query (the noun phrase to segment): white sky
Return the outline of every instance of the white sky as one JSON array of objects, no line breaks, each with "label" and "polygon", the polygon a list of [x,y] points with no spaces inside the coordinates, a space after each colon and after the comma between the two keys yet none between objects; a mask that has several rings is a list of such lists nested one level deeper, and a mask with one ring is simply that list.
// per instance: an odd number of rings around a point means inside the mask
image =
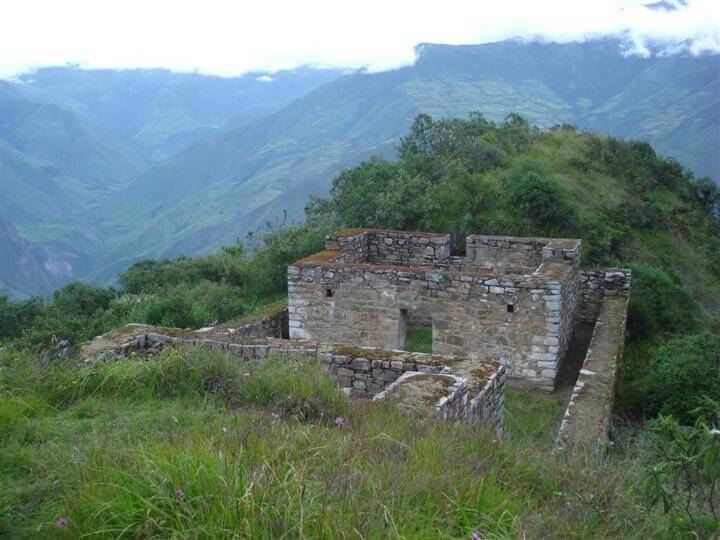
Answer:
[{"label": "white sky", "polygon": [[173,70],[232,75],[255,69],[271,71],[305,65],[364,67],[378,71],[413,62],[413,47],[420,42],[471,44],[496,41],[512,37],[541,38],[560,42],[607,36],[624,36],[637,52],[642,52],[648,40],[673,44],[685,42],[689,52],[720,51],[720,0],[691,0],[672,10],[651,10],[642,6],[655,0],[361,0],[239,0],[233,1],[211,0],[0,0],[0,76],[9,76],[41,66],[75,63],[92,68],[165,67]]}]

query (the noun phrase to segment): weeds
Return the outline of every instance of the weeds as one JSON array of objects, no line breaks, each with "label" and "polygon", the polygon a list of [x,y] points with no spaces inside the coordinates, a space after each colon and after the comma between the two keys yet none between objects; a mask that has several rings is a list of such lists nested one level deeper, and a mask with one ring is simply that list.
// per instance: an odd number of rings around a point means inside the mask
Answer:
[{"label": "weeds", "polygon": [[483,538],[653,536],[661,530],[660,516],[647,508],[637,488],[644,470],[631,445],[602,458],[588,454],[565,457],[554,454],[552,431],[564,406],[556,398],[510,392],[505,438],[498,441],[480,427],[398,415],[389,403],[358,402],[347,406],[316,363],[275,359],[263,365],[249,364],[217,353],[167,350],[151,360],[130,360],[79,367],[46,368],[47,373],[5,362],[0,382],[0,537],[160,537],[221,538],[320,537],[469,538],[474,530]]}]

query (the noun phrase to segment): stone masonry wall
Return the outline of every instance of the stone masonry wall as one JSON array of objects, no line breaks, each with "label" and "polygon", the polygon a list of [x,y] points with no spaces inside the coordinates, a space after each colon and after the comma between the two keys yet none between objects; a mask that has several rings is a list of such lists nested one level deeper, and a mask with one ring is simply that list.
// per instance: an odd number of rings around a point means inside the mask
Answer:
[{"label": "stone masonry wall", "polygon": [[[431,375],[412,371],[406,372],[373,398],[377,400],[382,399],[397,400],[400,408],[409,412],[428,410],[428,402],[434,402],[430,411],[434,417],[445,420],[463,420],[480,423],[498,436],[503,434],[504,391],[506,368],[501,365],[499,369],[479,384],[462,376],[449,373]],[[444,385],[437,385],[445,378]]]},{"label": "stone masonry wall", "polygon": [[289,329],[288,310],[285,308],[274,314],[262,318],[234,329],[229,330],[230,333],[237,336],[252,337],[268,337],[289,339]]},{"label": "stone masonry wall", "polygon": [[388,351],[374,347],[357,347],[313,341],[237,336],[230,331],[219,333],[212,331],[189,331],[144,325],[128,325],[87,342],[81,349],[80,356],[86,362],[111,360],[129,355],[133,352],[140,354],[157,351],[166,346],[198,347],[224,351],[247,360],[258,360],[274,354],[283,356],[302,355],[319,358],[328,364],[329,371],[336,379],[340,387],[348,389],[348,393],[360,397],[372,396],[407,371],[418,371],[424,373],[438,373],[459,361],[453,357],[401,351]]},{"label": "stone masonry wall", "polygon": [[450,235],[431,233],[406,233],[391,231],[377,231],[372,234],[369,243],[369,257],[367,262],[372,263],[390,262],[396,264],[412,265],[430,263],[446,259],[450,256]]},{"label": "stone masonry wall", "polygon": [[310,339],[355,345],[370,345],[388,349],[404,348],[402,327],[418,313],[431,318],[433,330],[433,353],[464,356],[509,362],[509,377],[516,383],[524,381],[530,386],[552,389],[558,361],[571,333],[573,301],[561,301],[561,282],[574,281],[571,266],[556,266],[553,280],[534,279],[530,276],[472,276],[403,268],[363,268],[347,267],[327,268],[311,265],[290,266],[288,273],[290,337],[294,339]]},{"label": "stone masonry wall", "polygon": [[541,239],[505,237],[478,235],[469,235],[466,240],[466,256],[468,260],[479,264],[484,263],[490,263],[495,271],[506,271],[510,270],[517,271],[533,270],[539,266],[542,258],[542,247],[547,244],[547,240]]},{"label": "stone masonry wall", "polygon": [[580,270],[578,279],[579,283],[579,302],[577,312],[578,321],[594,323],[598,316],[602,302],[606,294],[629,294],[631,278],[631,273],[630,269],[614,268],[604,268],[602,269],[584,269]]},{"label": "stone masonry wall", "polygon": [[366,230],[349,229],[340,233],[326,236],[326,250],[337,252],[333,259],[334,262],[343,263],[352,263],[365,262],[369,254],[369,239],[370,235]]},{"label": "stone masonry wall", "polygon": [[456,403],[454,397],[446,406],[447,413],[439,416],[445,419],[463,419],[482,423],[499,434],[502,430],[502,411],[504,400],[505,367],[501,364],[437,355],[399,351],[389,351],[371,347],[356,347],[300,340],[267,339],[240,337],[230,332],[203,331],[191,331],[143,325],[128,325],[98,337],[82,346],[79,357],[86,362],[106,361],[137,354],[141,356],[149,352],[155,352],[167,346],[205,348],[226,353],[244,360],[261,360],[271,355],[279,355],[288,359],[299,356],[321,359],[342,390],[353,397],[368,398],[383,390],[406,373],[425,374],[448,374],[463,380],[463,397]]},{"label": "stone masonry wall", "polygon": [[340,263],[354,263],[358,262],[373,263],[385,263],[409,265],[421,265],[447,259],[450,255],[450,235],[424,232],[404,232],[375,229],[350,229],[326,236],[326,251],[336,250],[340,252],[332,261]]},{"label": "stone masonry wall", "polygon": [[607,442],[613,404],[617,368],[622,356],[627,316],[628,298],[626,293],[619,292],[605,296],[601,303],[590,346],[574,388],[560,427],[557,440],[559,448],[564,450],[578,446],[596,448],[604,446]]}]

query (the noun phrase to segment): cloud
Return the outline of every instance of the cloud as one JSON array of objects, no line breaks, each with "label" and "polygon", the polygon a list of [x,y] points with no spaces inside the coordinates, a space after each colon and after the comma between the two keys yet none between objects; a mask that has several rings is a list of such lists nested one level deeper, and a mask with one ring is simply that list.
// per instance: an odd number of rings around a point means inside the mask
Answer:
[{"label": "cloud", "polygon": [[92,68],[163,67],[179,71],[234,75],[252,70],[273,71],[303,65],[365,67],[373,71],[397,67],[414,62],[414,45],[424,42],[459,44],[485,43],[515,37],[533,37],[551,41],[564,42],[611,36],[624,37],[632,50],[642,54],[652,42],[694,54],[706,51],[720,52],[720,3],[716,0],[544,0],[398,0],[390,2],[383,0],[232,1],[142,0],[105,1],[89,0],[25,0],[4,3],[0,25],[0,75],[8,76],[40,66],[73,63]]},{"label": "cloud", "polygon": [[261,75],[256,78],[257,81],[271,83],[269,82],[273,82],[274,79],[271,76],[267,75]]}]

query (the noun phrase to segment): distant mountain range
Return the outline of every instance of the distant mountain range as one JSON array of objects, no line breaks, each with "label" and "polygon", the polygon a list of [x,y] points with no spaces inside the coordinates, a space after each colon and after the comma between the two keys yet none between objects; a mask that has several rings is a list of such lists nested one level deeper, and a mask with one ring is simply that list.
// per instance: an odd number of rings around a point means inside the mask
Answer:
[{"label": "distant mountain range", "polygon": [[604,41],[564,44],[505,42],[473,46],[419,45],[415,65],[380,73],[303,69],[272,74],[255,73],[232,79],[154,70],[89,71],[72,68],[47,68],[2,85],[2,239],[4,246],[0,280],[11,295],[44,294],[69,279],[110,280],[136,259],[206,252],[260,227],[285,211],[298,218],[309,194],[324,194],[336,172],[374,154],[389,155],[417,113],[454,117],[476,110],[497,121],[516,111],[541,128],[566,123],[618,136],[648,140],[661,154],[674,156],[700,176],[720,177],[720,56],[624,56],[617,42]]}]

